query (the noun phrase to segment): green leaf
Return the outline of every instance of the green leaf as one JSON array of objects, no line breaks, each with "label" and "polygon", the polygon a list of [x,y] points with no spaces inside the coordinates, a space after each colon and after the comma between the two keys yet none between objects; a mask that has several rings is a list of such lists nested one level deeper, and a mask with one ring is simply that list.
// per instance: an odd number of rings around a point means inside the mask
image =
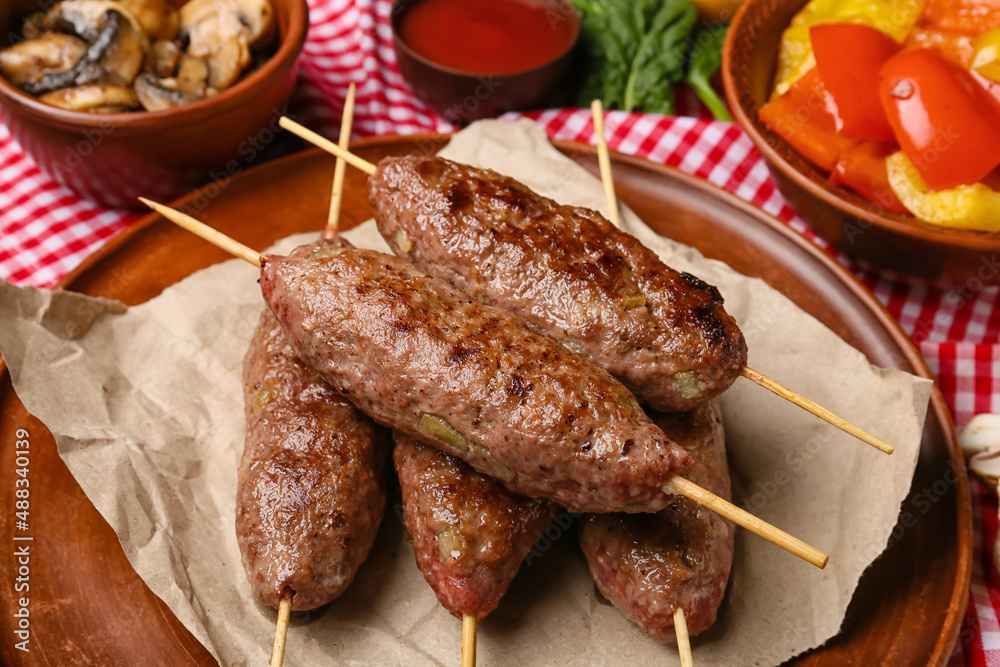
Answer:
[{"label": "green leaf", "polygon": [[589,56],[589,70],[580,93],[579,104],[586,107],[594,97],[600,97],[607,108],[670,114],[674,112],[672,84],[684,79],[685,54],[697,19],[697,12],[690,0],[573,0],[581,13],[581,26],[585,47]]},{"label": "green leaf", "polygon": [[728,26],[723,23],[705,27],[695,38],[691,51],[689,68],[686,81],[718,120],[732,122],[732,118],[725,104],[711,85],[711,78],[718,72],[721,65],[723,46]]},{"label": "green leaf", "polygon": [[689,37],[697,20],[697,11],[692,3],[684,0],[662,3],[651,18],[648,31],[640,45],[633,63],[630,108],[659,113],[673,113],[672,85],[684,78],[684,59]]}]

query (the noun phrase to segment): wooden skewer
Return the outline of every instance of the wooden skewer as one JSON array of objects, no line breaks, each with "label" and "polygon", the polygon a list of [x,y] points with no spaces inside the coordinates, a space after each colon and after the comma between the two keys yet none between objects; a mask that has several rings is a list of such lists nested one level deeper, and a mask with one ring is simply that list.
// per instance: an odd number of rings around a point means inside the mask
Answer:
[{"label": "wooden skewer", "polygon": [[677,638],[677,644],[680,656],[682,667],[694,667],[693,659],[685,614],[683,608],[678,606],[673,613],[675,633]]},{"label": "wooden skewer", "polygon": [[673,473],[670,480],[663,487],[665,492],[682,495],[751,531],[821,569],[825,568],[829,558],[826,554],[751,514],[679,475]]},{"label": "wooden skewer", "polygon": [[598,159],[603,187],[608,209],[608,219],[615,227],[620,229],[620,222],[618,204],[615,193],[611,170],[611,165],[609,151],[605,136],[604,123],[604,114],[601,100],[594,99],[591,106],[595,132],[597,139]]},{"label": "wooden skewer", "polygon": [[[331,197],[331,203],[327,225],[324,231],[323,238],[327,240],[332,240],[337,236],[343,191],[343,187],[346,169],[346,163],[343,157],[338,157],[336,162]],[[349,145],[353,119],[355,102],[355,85],[352,81],[349,86],[342,118],[338,146],[346,151]]]},{"label": "wooden skewer", "polygon": [[885,453],[891,455],[894,451],[894,447],[890,444],[844,419],[825,408],[793,391],[772,379],[744,365],[740,370],[742,376],[765,388],[851,435]]},{"label": "wooden skewer", "polygon": [[140,201],[164,217],[186,230],[228,252],[256,266],[261,268],[263,258],[261,254],[208,226],[192,217],[163,205],[139,196]]},{"label": "wooden skewer", "polygon": [[286,117],[281,117],[278,123],[281,127],[336,156],[342,158],[349,164],[369,175],[375,174],[376,169],[375,165],[353,154],[298,123]]},{"label": "wooden skewer", "polygon": [[[824,568],[828,561],[827,555],[715,495],[674,473],[664,487],[666,493],[683,495],[729,519],[818,567]],[[260,267],[265,257],[189,216],[162,205],[143,198],[141,200],[165,218],[215,245],[256,266]]]},{"label": "wooden skewer", "polygon": [[477,616],[470,614],[463,614],[463,639],[462,648],[461,667],[475,667],[476,663],[477,622]]},{"label": "wooden skewer", "polygon": [[269,663],[270,667],[282,667],[285,650],[286,638],[289,622],[292,603],[293,592],[290,588],[286,588],[283,593],[279,603],[275,637],[271,658]]}]

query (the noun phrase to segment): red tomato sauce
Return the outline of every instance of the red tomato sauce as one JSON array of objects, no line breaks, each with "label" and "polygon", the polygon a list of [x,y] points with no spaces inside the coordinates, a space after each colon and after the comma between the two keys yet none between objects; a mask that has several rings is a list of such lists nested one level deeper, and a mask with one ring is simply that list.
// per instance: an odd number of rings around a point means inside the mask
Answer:
[{"label": "red tomato sauce", "polygon": [[449,68],[479,75],[498,75],[514,73],[532,69],[556,58],[569,48],[573,37],[569,21],[554,8],[519,0],[425,0],[415,5],[403,16],[400,27],[400,37],[413,51],[430,61]]}]

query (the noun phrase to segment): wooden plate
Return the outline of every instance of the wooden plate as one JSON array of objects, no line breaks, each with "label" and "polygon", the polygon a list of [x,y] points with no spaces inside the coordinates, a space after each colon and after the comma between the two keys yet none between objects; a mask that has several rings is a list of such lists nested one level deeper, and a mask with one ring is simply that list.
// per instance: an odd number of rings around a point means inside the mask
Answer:
[{"label": "wooden plate", "polygon": [[[0,654],[5,664],[212,665],[213,659],[131,569],[113,531],[93,507],[58,456],[53,439],[42,424],[28,415],[11,388],[9,374],[3,369],[0,388],[0,492],[6,512],[0,513],[0,539],[6,544],[0,576]],[[945,403],[935,389],[912,491],[930,494],[904,506],[902,515],[916,520],[897,526],[899,538],[863,577],[840,634],[823,647],[794,661],[800,665],[941,664],[949,657],[964,613],[970,578],[972,536],[970,499],[964,465]],[[656,230],[726,262],[739,271],[764,278],[880,365],[930,377],[927,367],[904,333],[873,297],[842,268],[788,228],[749,205],[697,179],[634,157],[613,155],[614,176],[619,196]],[[181,200],[188,212],[253,247],[262,248],[290,233],[321,229],[325,222],[334,161],[314,150],[278,160]],[[198,269],[228,259],[224,253],[153,215],[123,233],[64,280],[64,287],[137,305]],[[30,432],[30,542],[14,542],[15,434],[19,428]],[[386,155],[440,149],[448,138],[431,136],[411,138],[390,137],[360,142],[353,149],[372,162]],[[343,225],[353,226],[371,217],[363,174],[349,169],[343,206]],[[14,648],[16,597],[30,596],[30,654]],[[17,570],[13,545],[30,544],[30,592],[15,593]],[[597,174],[594,149],[576,144],[556,143],[568,156]],[[954,464],[958,481],[941,489],[942,479],[949,466]]]}]

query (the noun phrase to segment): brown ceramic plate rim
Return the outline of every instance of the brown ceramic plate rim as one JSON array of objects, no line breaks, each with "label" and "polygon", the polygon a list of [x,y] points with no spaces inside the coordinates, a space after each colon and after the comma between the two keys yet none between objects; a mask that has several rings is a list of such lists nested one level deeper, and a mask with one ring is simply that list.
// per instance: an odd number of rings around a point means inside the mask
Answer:
[{"label": "brown ceramic plate rim", "polygon": [[579,38],[580,30],[580,15],[575,6],[568,0],[554,0],[558,3],[570,8],[576,20],[572,22],[573,33],[572,38],[565,50],[544,62],[531,68],[500,74],[495,74],[456,69],[440,64],[421,55],[411,48],[402,37],[397,28],[398,24],[413,5],[418,4],[419,0],[412,0],[409,6],[401,10],[396,9],[399,5],[398,0],[394,0],[394,4],[390,19],[390,25],[395,46],[413,59],[430,68],[446,73],[463,77],[493,77],[499,79],[504,79],[521,76],[544,68],[561,59],[573,50]]},{"label": "brown ceramic plate rim", "polygon": [[37,98],[22,91],[0,77],[0,96],[17,109],[42,121],[67,127],[102,128],[112,125],[117,129],[139,129],[154,125],[181,125],[189,122],[190,114],[209,107],[220,112],[242,105],[246,102],[244,93],[250,92],[258,83],[274,77],[280,69],[287,67],[290,61],[296,60],[304,45],[309,25],[307,0],[289,0],[289,21],[287,34],[282,38],[278,49],[260,68],[252,72],[232,87],[213,96],[179,107],[157,111],[141,111],[101,114],[64,109],[43,103]]},{"label": "brown ceramic plate rim", "polygon": [[[934,380],[925,361],[897,322],[879,301],[847,270],[802,236],[776,219],[744,201],[705,181],[672,168],[611,150],[613,161],[661,174],[703,194],[719,199],[784,238],[835,278],[844,287],[873,315],[911,366],[915,375]],[[945,619],[928,664],[943,664],[955,643],[964,617],[971,579],[972,557],[972,511],[968,480],[965,474],[960,474],[956,487],[957,535],[956,580]],[[58,287],[71,290],[74,282],[147,228],[164,219],[152,212],[122,232],[63,278]],[[950,461],[964,471],[964,462],[949,410],[937,385],[932,388],[930,406],[939,423]],[[403,142],[419,144],[425,142],[446,141],[451,135],[445,134],[391,135],[363,139],[353,143],[352,148],[390,146]],[[259,169],[292,164],[308,156],[322,153],[318,148],[290,155],[254,168]],[[596,147],[569,141],[553,140],[553,145],[564,153],[574,151],[596,155]],[[198,190],[172,203],[175,208],[193,201],[202,192]],[[0,381],[10,381],[4,360],[0,357]]]},{"label": "brown ceramic plate rim", "polygon": [[[985,245],[991,248],[1000,249],[1000,232],[992,232],[942,227],[923,222],[915,217],[898,214],[876,215],[837,192],[821,185],[787,161],[764,136],[756,118],[752,118],[740,102],[740,96],[732,70],[734,36],[743,26],[743,21],[751,6],[772,0],[744,0],[732,19],[723,51],[722,72],[724,88],[734,118],[769,162],[811,195],[834,207],[839,208],[858,218],[878,225],[898,234],[924,241],[951,245],[979,250]],[[773,141],[779,143],[790,151],[795,151],[784,139],[773,134]]]}]

